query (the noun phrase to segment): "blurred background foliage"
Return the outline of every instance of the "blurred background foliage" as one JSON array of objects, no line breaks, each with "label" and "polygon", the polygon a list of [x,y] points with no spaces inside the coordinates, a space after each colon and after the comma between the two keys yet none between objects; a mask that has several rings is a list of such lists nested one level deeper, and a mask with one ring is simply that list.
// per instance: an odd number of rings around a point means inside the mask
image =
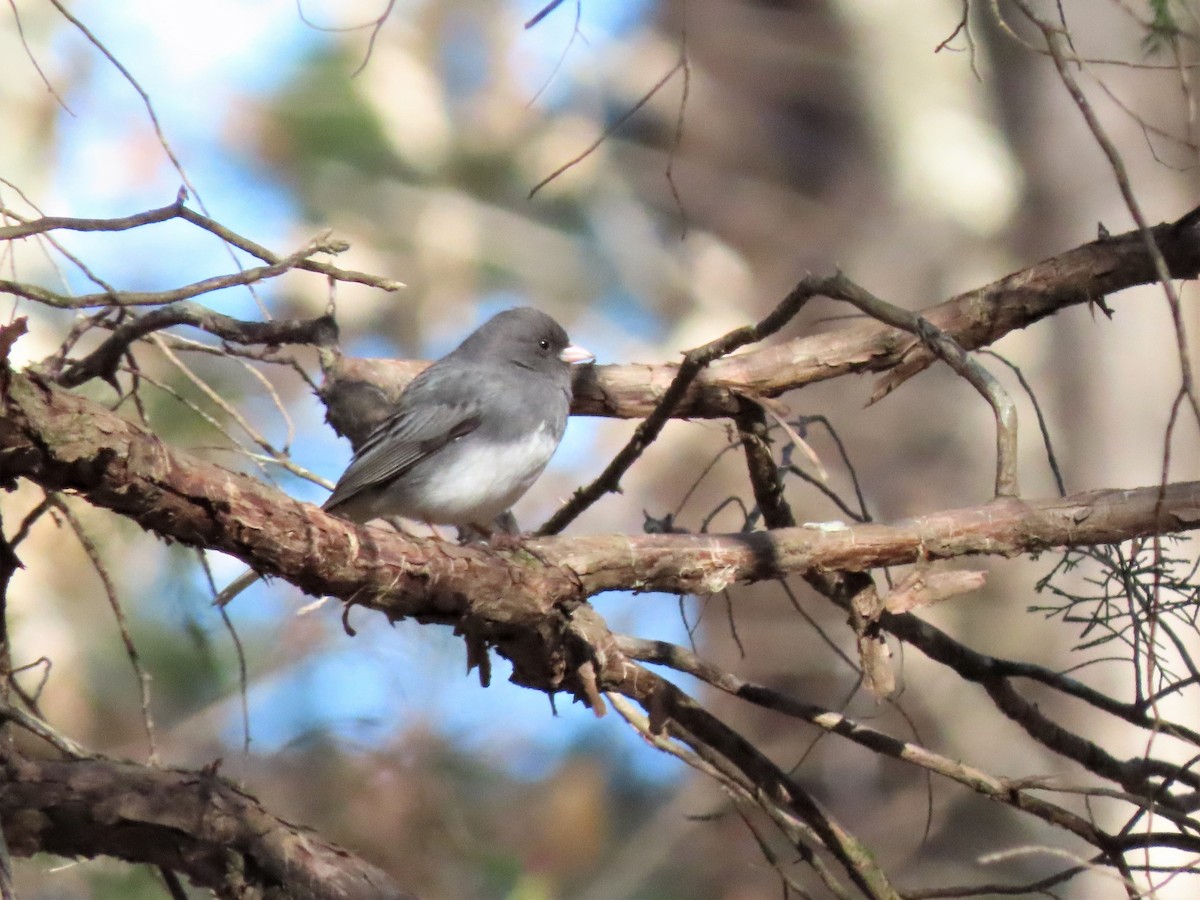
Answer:
[{"label": "blurred background foliage", "polygon": [[[939,51],[964,14],[957,0],[671,0],[564,4],[526,30],[540,2],[400,0],[372,36],[380,4],[82,1],[71,8],[146,90],[200,203],[221,223],[283,254],[326,228],[353,244],[338,264],[407,282],[401,294],[341,284],[335,301],[345,351],[364,356],[438,356],[496,309],[523,303],[549,310],[604,362],[660,362],[766,312],[804,273],[842,270],[889,301],[917,309],[1093,238],[1099,221],[1115,232],[1132,227],[1106,162],[1046,60],[997,25],[987,4],[972,4],[969,26]],[[512,689],[464,678],[461,642],[428,628],[363,620],[351,641],[331,608],[297,616],[299,593],[278,583],[241,598],[232,613],[248,667],[249,749],[242,731],[238,654],[193,551],[159,544],[131,524],[68,499],[111,573],[149,682],[160,756],[170,765],[202,765],[217,759],[273,810],[359,852],[426,897],[754,899],[780,895],[753,836],[718,793],[631,737],[622,724]],[[0,199],[7,208],[95,218],[168,204],[181,182],[131,85],[50,4],[19,0],[0,29]],[[678,605],[673,597],[614,595],[596,602],[615,629],[698,644],[721,665],[817,703],[842,708],[992,771],[1076,774],[991,715],[976,693],[915,656],[900,659],[906,689],[897,708],[855,694],[856,674],[799,616],[778,584]],[[1022,367],[1044,406],[1070,490],[1155,484],[1178,370],[1167,308],[1152,288],[1118,298],[1116,324],[1076,307],[996,347]],[[1025,842],[1028,823],[865,753],[713,697],[727,719],[788,767],[871,846],[898,883],[953,882],[985,874],[978,853]],[[1061,5],[1080,55],[1139,64],[1087,66],[1087,88],[1152,221],[1174,218],[1196,203],[1195,148],[1159,134],[1194,140],[1194,5],[1065,0]],[[42,519],[24,550],[9,609],[18,663],[53,660],[39,700],[48,720],[96,751],[145,758],[138,685],[98,578],[64,519]],[[989,414],[964,383],[935,367],[877,406],[863,408],[871,383],[843,379],[785,398],[795,413],[828,415],[848,448],[874,517],[882,519],[987,500],[993,472]],[[640,531],[646,513],[693,528],[728,495],[750,496],[734,453],[687,493],[729,438],[723,424],[674,422],[625,483],[572,526],[577,531]],[[333,479],[348,459],[306,383],[287,368],[191,353],[182,356],[201,380],[306,468]],[[1043,564],[994,566],[986,591],[928,613],[940,626],[985,651],[1067,667],[1076,632],[1025,613]],[[63,235],[62,243],[119,288],[158,289],[231,269],[229,252],[212,237],[175,222],[118,235]],[[276,480],[289,493],[319,501],[324,493],[309,482],[228,451],[239,426],[174,364],[144,353],[146,414],[167,441]],[[162,896],[151,875],[111,863],[34,859],[19,866],[22,898]],[[532,528],[623,442],[633,423],[576,420],[554,466],[516,511]],[[245,316],[314,316],[331,301],[320,277],[292,273],[258,289],[206,297],[216,309]],[[31,245],[2,262],[21,276],[88,290],[84,277]],[[18,303],[35,322],[16,350],[34,360],[60,343],[71,317]],[[1030,496],[1054,493],[1035,428],[1024,426],[1022,482]],[[799,604],[852,657],[853,641],[838,614],[797,588]],[[797,481],[789,498],[803,519],[840,518],[833,505]],[[848,310],[817,302],[785,337],[834,327]],[[8,530],[43,498],[25,485],[0,499]],[[810,435],[840,492],[851,484],[830,437]],[[1179,437],[1171,477],[1196,478],[1195,435]],[[1056,861],[1030,857],[1004,866],[1012,880],[1054,869]],[[531,196],[532,188],[620,124],[595,149]],[[730,506],[709,528],[740,529],[743,515]],[[210,559],[218,584],[239,571],[235,560]],[[1120,691],[1121,671],[1093,670],[1098,685]],[[1091,896],[1097,882],[1082,878],[1062,896]],[[48,669],[40,663],[21,677],[31,691]],[[111,389],[89,384],[90,395],[111,403]]]}]

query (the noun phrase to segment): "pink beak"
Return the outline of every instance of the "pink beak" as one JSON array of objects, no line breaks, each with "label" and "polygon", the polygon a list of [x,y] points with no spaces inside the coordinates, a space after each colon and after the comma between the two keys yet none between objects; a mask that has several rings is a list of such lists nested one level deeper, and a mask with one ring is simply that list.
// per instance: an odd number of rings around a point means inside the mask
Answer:
[{"label": "pink beak", "polygon": [[571,365],[586,364],[594,362],[595,358],[593,354],[584,348],[574,345],[569,345],[559,353],[560,360]]}]

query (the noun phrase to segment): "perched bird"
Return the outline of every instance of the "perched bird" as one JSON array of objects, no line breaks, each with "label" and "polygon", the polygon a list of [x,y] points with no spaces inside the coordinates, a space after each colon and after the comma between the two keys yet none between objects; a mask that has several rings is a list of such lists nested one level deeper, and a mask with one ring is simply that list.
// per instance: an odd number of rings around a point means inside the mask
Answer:
[{"label": "perched bird", "polygon": [[[392,413],[364,440],[322,509],[360,524],[379,517],[398,516],[432,524],[471,527],[489,534],[497,516],[509,509],[540,475],[557,448],[565,430],[572,393],[571,365],[593,362],[592,353],[570,343],[565,330],[549,315],[525,306],[498,313],[466,338],[457,348],[428,367],[403,390]],[[258,573],[247,571],[218,595],[215,604],[223,606],[256,580]]]}]

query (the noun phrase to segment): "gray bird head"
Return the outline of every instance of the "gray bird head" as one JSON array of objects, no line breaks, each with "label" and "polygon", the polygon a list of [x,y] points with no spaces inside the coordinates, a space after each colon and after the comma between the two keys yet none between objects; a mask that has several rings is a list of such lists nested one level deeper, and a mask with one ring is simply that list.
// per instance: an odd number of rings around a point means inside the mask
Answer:
[{"label": "gray bird head", "polygon": [[525,369],[555,375],[569,381],[570,365],[594,361],[592,354],[581,347],[572,345],[564,329],[549,315],[529,307],[520,307],[500,312],[473,332],[453,354],[465,360],[493,359],[506,361]]}]

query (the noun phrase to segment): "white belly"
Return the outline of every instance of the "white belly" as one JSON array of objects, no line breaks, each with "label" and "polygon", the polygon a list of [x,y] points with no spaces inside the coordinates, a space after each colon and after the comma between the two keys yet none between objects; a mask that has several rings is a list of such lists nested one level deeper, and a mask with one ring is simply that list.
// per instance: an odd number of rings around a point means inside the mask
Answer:
[{"label": "white belly", "polygon": [[511,507],[528,489],[541,473],[557,448],[558,439],[544,426],[519,444],[481,446],[468,440],[447,448],[430,461],[429,469],[436,471],[436,476],[422,478],[420,484],[412,484],[407,499],[405,516],[437,524],[457,525],[474,524],[488,526],[495,517]]}]

